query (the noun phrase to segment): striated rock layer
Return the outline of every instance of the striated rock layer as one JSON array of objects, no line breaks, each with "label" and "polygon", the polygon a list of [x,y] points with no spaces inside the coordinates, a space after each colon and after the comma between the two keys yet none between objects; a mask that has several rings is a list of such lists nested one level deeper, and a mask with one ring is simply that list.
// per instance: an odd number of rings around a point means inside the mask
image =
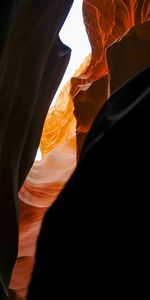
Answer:
[{"label": "striated rock layer", "polygon": [[[92,52],[92,59],[86,71],[76,78],[71,78],[71,94],[74,100],[75,114],[77,121],[77,132],[78,156],[80,152],[86,135],[89,130],[96,114],[110,95],[109,90],[104,92],[105,87],[102,78],[107,76],[108,72],[106,57],[106,49],[115,42],[121,40],[126,33],[133,27],[144,23],[150,19],[150,0],[106,0],[102,1],[98,0],[83,0],[83,14],[87,32],[91,44]],[[126,51],[127,51],[129,57],[131,53],[133,60],[139,62],[139,67],[134,68],[134,62],[130,63],[130,67],[127,63],[126,68],[131,69],[131,73],[124,77],[121,83],[129,79],[131,74],[135,74],[136,71],[142,69],[143,57],[134,57],[134,53],[136,52],[136,43],[133,48],[122,49],[119,54],[120,60],[124,60],[123,58]],[[91,95],[89,98],[90,90],[97,80],[101,81],[97,86],[95,93],[98,94],[97,99]],[[149,39],[149,26],[144,30],[142,39],[146,40]],[[124,68],[120,69],[119,77],[124,72]],[[109,61],[109,65],[111,65],[111,61]],[[86,111],[86,119],[85,116],[85,109]],[[119,81],[117,87],[119,87]]]},{"label": "striated rock layer", "polygon": [[47,112],[68,64],[71,52],[69,48],[61,42],[58,34],[63,24],[73,2],[73,0],[51,1],[53,0],[40,0],[34,1],[28,0],[0,1],[0,105],[0,300],[8,296],[8,287],[13,267],[17,257],[18,243],[19,208],[18,201],[18,191],[21,187],[33,163],[40,140],[42,130]]},{"label": "striated rock layer", "polygon": [[92,299],[111,298],[113,294],[119,300],[122,292],[127,298],[129,294],[146,298],[149,285],[145,268],[149,256],[148,247],[149,221],[149,213],[147,197],[149,190],[148,178],[150,145],[149,140],[149,131],[150,67],[136,76],[112,95],[99,113],[93,125],[84,145],[80,160],[75,171],[55,202],[45,215],[37,244],[34,269],[29,287],[27,300],[60,299]]},{"label": "striated rock layer", "polygon": [[[64,88],[60,94],[54,107],[48,113],[43,130],[40,146],[42,154],[42,160],[39,162],[35,162],[19,193],[21,213],[20,222],[19,249],[18,257],[11,281],[10,288],[16,291],[23,299],[29,280],[33,266],[36,241],[44,214],[47,209],[55,200],[76,166],[76,134],[77,136],[77,154],[79,158],[83,143],[96,115],[113,92],[146,66],[150,64],[150,2],[146,0],[106,0],[102,1],[98,0],[85,0],[83,3],[83,13],[85,25],[92,49],[92,54],[88,56],[83,64],[75,74],[71,80]],[[24,272],[23,267],[26,263],[26,271]],[[19,273],[22,279],[19,278]]]},{"label": "striated rock layer", "polygon": [[[43,217],[47,209],[54,201],[69,178],[76,165],[76,121],[73,112],[73,103],[69,95],[70,83],[67,83],[57,99],[55,106],[49,110],[44,127],[40,146],[42,157],[41,161],[36,161],[28,175],[27,178],[19,192],[20,206],[20,217],[19,240],[19,247],[18,258],[11,278],[10,289],[16,292],[16,300],[20,296],[23,300],[26,293],[26,289],[30,278],[34,262],[34,259],[36,243],[37,238]],[[27,272],[25,274],[23,266],[25,263]]]}]

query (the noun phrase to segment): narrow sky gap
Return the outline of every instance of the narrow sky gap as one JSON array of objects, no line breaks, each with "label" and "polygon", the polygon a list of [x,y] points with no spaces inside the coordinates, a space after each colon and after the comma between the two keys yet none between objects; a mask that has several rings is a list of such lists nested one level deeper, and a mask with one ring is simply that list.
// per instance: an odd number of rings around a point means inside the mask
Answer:
[{"label": "narrow sky gap", "polygon": [[[59,34],[61,41],[72,49],[71,58],[68,66],[60,85],[54,98],[51,105],[53,107],[59,94],[62,88],[69,79],[71,78],[75,71],[83,62],[85,58],[91,51],[90,43],[89,42],[83,20],[82,9],[83,0],[75,0],[73,5],[67,18]],[[35,160],[41,160],[41,157],[42,158],[40,149],[38,149],[37,154]]]},{"label": "narrow sky gap", "polygon": [[72,49],[71,58],[68,66],[64,76],[53,100],[51,105],[52,107],[55,103],[56,99],[65,83],[71,78],[77,68],[81,65],[85,58],[91,51],[90,43],[89,42],[83,20],[82,9],[83,0],[75,0],[73,5],[67,18],[59,34],[61,41]]}]

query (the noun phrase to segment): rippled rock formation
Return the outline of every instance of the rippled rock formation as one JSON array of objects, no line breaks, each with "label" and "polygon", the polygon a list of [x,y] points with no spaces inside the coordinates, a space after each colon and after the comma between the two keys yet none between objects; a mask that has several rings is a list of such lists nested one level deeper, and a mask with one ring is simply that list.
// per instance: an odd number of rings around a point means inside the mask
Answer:
[{"label": "rippled rock formation", "polygon": [[125,36],[119,41],[115,43],[110,47],[107,50],[106,54],[108,67],[109,81],[109,85],[110,93],[114,92],[116,89],[129,79],[133,77],[140,71],[150,64],[150,21],[148,21],[143,24],[138,25],[129,30]]},{"label": "rippled rock formation", "polygon": [[97,299],[115,296],[119,299],[121,294],[126,295],[142,296],[146,297],[147,293],[144,288],[149,289],[149,284],[147,280],[147,274],[144,273],[149,255],[147,238],[149,233],[149,205],[147,198],[149,191],[148,177],[150,144],[149,143],[149,130],[150,66],[116,91],[109,99],[98,114],[84,145],[77,168],[52,206],[45,215],[37,244],[34,269],[29,287],[27,300],[61,299]]},{"label": "rippled rock formation", "polygon": [[[11,280],[10,287],[13,300],[25,297],[26,289],[31,276],[33,266],[36,243],[43,217],[47,209],[55,200],[72,173],[76,165],[76,156],[80,155],[86,136],[97,114],[112,93],[128,80],[150,63],[150,0],[83,0],[83,13],[85,25],[92,49],[92,54],[88,56],[83,64],[64,88],[58,98],[55,106],[48,113],[43,130],[40,146],[43,159],[39,162],[35,162],[19,192],[20,214],[19,241],[19,248],[18,257]],[[70,55],[69,49],[58,39],[52,51],[50,47],[51,41],[49,37],[49,18],[51,7],[50,1],[46,1],[47,5],[46,11],[41,19],[41,13],[46,6],[42,0],[40,8],[32,11],[33,7],[28,8],[29,0],[23,1],[22,14],[16,19],[12,15],[12,27],[6,49],[3,46],[6,34],[10,24],[5,16],[12,7],[2,10],[3,17],[0,21],[5,29],[0,36],[0,50],[3,54],[0,67],[2,79],[0,89],[2,102],[1,117],[1,124],[6,125],[9,118],[10,127],[4,126],[0,127],[1,131],[1,140],[6,142],[7,148],[3,146],[0,158],[4,167],[2,175],[11,179],[7,185],[1,184],[1,194],[4,198],[8,189],[12,200],[12,191],[14,186],[17,194],[16,182],[12,185],[12,179],[16,178],[18,170],[15,166],[19,166],[18,188],[20,188],[31,166],[39,141],[41,132],[48,107],[58,85],[54,78],[59,81],[61,77]],[[8,211],[8,204],[4,210],[3,218],[0,219],[0,234],[2,234],[4,219]],[[10,148],[13,159],[12,163],[14,174],[9,175]],[[34,18],[41,21],[41,27],[36,21],[31,31],[31,25]],[[63,10],[63,2],[69,8],[72,1],[61,1]],[[59,15],[60,9],[57,0],[54,7]],[[27,28],[25,18],[29,11],[29,22]],[[33,104],[32,100],[37,92],[37,102]],[[23,36],[19,35],[18,26],[22,28]],[[7,237],[11,232],[9,226],[5,233]],[[16,69],[13,78],[10,71]],[[18,155],[20,148],[22,152],[21,159]],[[13,239],[15,250],[17,245],[17,235],[15,244]],[[21,99],[22,103],[15,101],[14,99]],[[19,132],[14,140],[14,132]],[[33,39],[37,31],[37,40]],[[5,115],[6,107],[10,107]],[[36,50],[40,44],[39,52]],[[49,50],[51,55],[48,60]],[[25,36],[29,38],[27,43]],[[10,211],[14,207],[14,201]],[[77,138],[77,150],[76,147],[76,136]],[[5,166],[7,161],[7,172]],[[15,221],[13,216],[12,223]],[[18,113],[16,118],[16,109]],[[41,35],[43,39],[42,45]]]},{"label": "rippled rock formation", "polygon": [[[87,32],[91,44],[92,52],[92,58],[90,64],[85,72],[81,74],[78,78],[72,78],[71,83],[72,85],[71,90],[71,94],[74,100],[75,114],[77,121],[77,132],[78,156],[80,152],[86,135],[89,130],[96,114],[103,105],[108,97],[107,91],[104,92],[103,80],[100,81],[102,86],[97,85],[97,92],[95,89],[95,93],[98,94],[97,99],[93,100],[93,96],[89,97],[90,90],[95,83],[95,82],[108,75],[108,70],[107,63],[111,69],[113,62],[106,60],[106,49],[112,45],[115,42],[121,41],[123,37],[132,27],[137,26],[141,28],[140,24],[144,23],[150,19],[150,4],[148,0],[143,1],[139,0],[107,0],[103,1],[95,0],[85,0],[83,3],[83,14]],[[122,41],[120,53],[118,53],[120,60],[125,61],[126,57],[124,57],[125,52],[128,51],[128,58],[130,54],[138,66],[135,68],[134,63],[130,61],[130,66],[126,63],[126,69],[128,68],[126,75],[115,87],[116,88],[126,80],[138,70],[144,66],[146,61],[144,62],[142,57],[135,57],[134,54],[136,51],[138,41],[129,48],[126,44],[125,49]],[[149,23],[147,29],[143,30],[142,40],[149,40]],[[118,76],[124,72],[123,65],[118,72]],[[143,46],[148,53],[147,45],[143,41]],[[133,30],[131,34],[136,35],[136,30]],[[86,108],[86,123],[85,120],[85,106]],[[140,34],[138,38],[140,43],[141,36]],[[110,88],[108,85],[108,93],[110,92]],[[128,75],[129,69],[132,69]],[[127,37],[128,41],[131,38]],[[113,69],[115,73],[114,66]]]},{"label": "rippled rock formation", "polygon": [[58,34],[70,8],[73,1],[69,0],[55,1],[45,0],[33,1],[29,0],[11,1],[7,0],[0,3],[0,65],[0,298],[3,299],[4,293],[7,295],[8,286],[13,266],[17,257],[18,239],[18,226],[19,218],[18,191],[22,185],[33,163],[40,139],[47,111],[64,73],[70,57],[70,49],[60,41]]}]

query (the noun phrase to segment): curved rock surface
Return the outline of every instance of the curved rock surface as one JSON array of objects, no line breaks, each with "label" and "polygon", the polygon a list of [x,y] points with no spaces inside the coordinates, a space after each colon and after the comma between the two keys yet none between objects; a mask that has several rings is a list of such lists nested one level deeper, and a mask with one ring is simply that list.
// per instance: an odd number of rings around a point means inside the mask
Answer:
[{"label": "curved rock surface", "polygon": [[[21,213],[20,224],[19,252],[18,257],[11,281],[10,288],[16,291],[23,299],[30,277],[34,261],[34,256],[36,241],[44,214],[47,209],[54,201],[73,171],[76,165],[76,150],[78,157],[81,151],[83,143],[97,113],[101,109],[111,93],[112,93],[133,76],[147,65],[150,65],[150,59],[149,55],[150,51],[150,4],[149,0],[83,0],[83,14],[87,32],[92,48],[92,53],[86,60],[71,80],[64,88],[59,96],[55,106],[48,113],[44,127],[40,145],[42,156],[41,162],[35,162],[19,193]],[[23,265],[28,266],[27,271],[23,274]],[[22,274],[22,280],[20,280],[18,274]],[[76,134],[77,136],[77,151],[76,148]]]}]

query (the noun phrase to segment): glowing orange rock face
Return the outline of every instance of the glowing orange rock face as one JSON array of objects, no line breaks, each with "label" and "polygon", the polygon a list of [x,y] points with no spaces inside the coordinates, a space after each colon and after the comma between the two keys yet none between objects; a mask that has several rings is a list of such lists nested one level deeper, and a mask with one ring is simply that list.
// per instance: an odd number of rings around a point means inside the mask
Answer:
[{"label": "glowing orange rock face", "polygon": [[69,97],[69,82],[65,87],[57,101],[54,108],[49,111],[44,128],[40,147],[43,157],[41,161],[36,161],[28,175],[24,184],[19,192],[20,206],[20,217],[19,240],[19,247],[18,258],[11,279],[10,288],[16,292],[16,297],[14,294],[12,299],[24,299],[34,263],[34,258],[37,239],[43,217],[47,209],[55,200],[72,173],[76,165],[76,121],[73,112],[73,104]]},{"label": "glowing orange rock face", "polygon": [[[71,94],[74,99],[75,111],[75,115],[78,121],[77,128],[82,132],[88,131],[94,119],[95,115],[90,113],[91,106],[89,106],[89,98],[87,95],[89,92],[89,86],[104,76],[108,73],[107,65],[105,55],[105,50],[113,43],[124,36],[129,29],[135,25],[143,23],[150,18],[150,4],[149,0],[142,1],[140,0],[107,0],[103,1],[95,0],[83,0],[83,12],[85,25],[92,49],[92,59],[86,71],[77,78],[72,78],[71,83]],[[105,98],[103,89],[105,88],[102,83],[102,88],[98,87],[97,92],[100,96],[98,98],[92,97],[90,103],[97,107],[97,111],[100,109],[107,97],[107,92],[105,92]],[[82,90],[82,94],[78,93]],[[86,115],[85,112],[85,106],[86,108]]]},{"label": "glowing orange rock face", "polygon": [[[58,98],[55,107],[49,110],[43,131],[40,147],[43,158],[40,162],[35,162],[24,184],[19,193],[21,214],[20,221],[19,253],[10,286],[13,289],[23,298],[29,281],[34,261],[34,256],[36,241],[44,214],[46,210],[54,201],[73,171],[76,165],[76,125],[77,127],[77,143],[78,153],[81,151],[82,145],[87,133],[91,126],[96,114],[108,98],[109,93],[116,88],[120,84],[116,76],[114,82],[111,80],[110,75],[114,78],[114,73],[119,71],[115,66],[115,56],[113,50],[116,45],[128,51],[128,47],[133,50],[130,34],[134,37],[133,45],[139,39],[149,41],[150,23],[146,22],[150,19],[150,0],[102,0],[88,0],[90,1],[83,0],[83,10],[84,20],[92,49],[92,55],[88,57],[72,79],[64,88]],[[108,49],[106,55],[106,49],[116,41],[119,42]],[[137,29],[129,31],[135,24]],[[137,70],[143,65],[136,66]],[[126,79],[120,76],[122,81]],[[145,57],[148,58],[148,51]],[[130,72],[126,77],[131,76]],[[129,57],[133,60],[133,55]],[[142,27],[139,25],[145,23]],[[122,58],[122,67],[123,65],[123,56]]]},{"label": "glowing orange rock face", "polygon": [[[77,138],[78,152],[80,153],[85,136],[85,133],[88,132],[96,114],[107,99],[110,91],[109,86],[106,87],[106,78],[108,73],[108,69],[106,59],[106,49],[115,42],[120,40],[133,26],[146,22],[150,17],[150,4],[149,0],[142,1],[140,0],[107,0],[103,1],[95,0],[83,0],[83,12],[87,33],[91,44],[92,52],[92,56],[91,61],[86,71],[76,78],[71,78],[71,95],[74,100],[75,112],[74,111],[77,121]],[[96,94],[100,95],[96,98],[92,96],[88,97],[91,92],[91,95],[94,88]],[[98,79],[100,84],[97,84],[97,93],[93,86]],[[85,109],[86,111],[86,122],[85,119]],[[103,76],[105,80],[100,80]]]}]

